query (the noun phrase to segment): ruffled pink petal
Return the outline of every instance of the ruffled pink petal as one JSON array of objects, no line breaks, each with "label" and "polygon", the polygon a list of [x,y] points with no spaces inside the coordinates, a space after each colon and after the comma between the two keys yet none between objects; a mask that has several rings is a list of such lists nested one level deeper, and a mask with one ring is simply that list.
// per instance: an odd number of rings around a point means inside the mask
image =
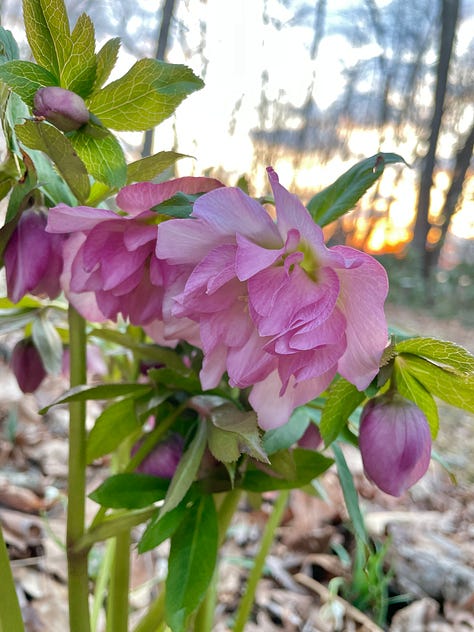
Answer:
[{"label": "ruffled pink petal", "polygon": [[157,238],[158,230],[157,226],[152,225],[148,225],[133,221],[128,221],[124,230],[123,239],[125,247],[128,251],[132,251],[150,242],[155,242]]},{"label": "ruffled pink petal", "polygon": [[84,206],[70,207],[62,203],[49,209],[46,231],[53,233],[70,233],[89,230],[98,223],[108,219],[118,219],[117,213],[107,209],[98,209]]},{"label": "ruffled pink petal", "polygon": [[242,281],[248,280],[250,277],[274,264],[285,251],[284,245],[278,249],[272,249],[264,248],[254,242],[249,240],[241,235],[237,234],[236,239],[238,245],[235,264],[237,277]]},{"label": "ruffled pink petal", "polygon": [[225,185],[213,178],[199,177],[183,177],[161,183],[142,182],[129,185],[123,188],[117,195],[116,200],[119,207],[133,216],[151,208],[170,198],[178,192],[190,194],[204,193]]},{"label": "ruffled pink petal", "polygon": [[204,356],[202,367],[200,373],[200,380],[203,390],[209,390],[217,387],[226,369],[227,348],[223,345],[219,344],[214,347],[212,351]]},{"label": "ruffled pink petal", "polygon": [[336,269],[341,284],[338,305],[347,322],[346,328],[347,348],[338,364],[338,372],[360,390],[367,387],[378,372],[381,356],[388,342],[388,331],[383,306],[388,290],[388,282],[385,270],[377,261],[368,255],[346,246],[335,246],[333,249],[344,256],[349,267],[345,269]]},{"label": "ruffled pink petal", "polygon": [[199,218],[205,221],[222,235],[235,239],[235,234],[241,234],[267,248],[276,249],[282,247],[282,242],[275,224],[264,208],[257,202],[248,196],[239,188],[228,187],[213,191],[199,198],[194,204],[193,217]]},{"label": "ruffled pink petal", "polygon": [[264,347],[266,340],[259,337],[257,332],[254,329],[246,342],[242,347],[233,347],[229,349],[227,357],[227,371],[229,375],[229,385],[241,388],[246,388],[264,379],[277,367],[277,358],[265,352]]},{"label": "ruffled pink petal", "polygon": [[156,255],[159,259],[163,259],[174,265],[189,264],[196,264],[203,259],[210,250],[224,242],[222,234],[214,227],[201,220],[191,218],[187,219],[168,220],[159,225]]}]

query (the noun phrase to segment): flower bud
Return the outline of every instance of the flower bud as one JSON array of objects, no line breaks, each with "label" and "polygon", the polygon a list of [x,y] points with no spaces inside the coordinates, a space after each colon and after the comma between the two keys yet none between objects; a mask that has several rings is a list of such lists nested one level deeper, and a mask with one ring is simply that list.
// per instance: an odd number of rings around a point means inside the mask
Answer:
[{"label": "flower bud", "polygon": [[47,376],[39,353],[31,338],[27,338],[19,341],[13,349],[10,361],[10,365],[20,388],[25,393],[32,393],[38,388],[42,381]]},{"label": "flower bud", "polygon": [[297,443],[299,447],[311,450],[317,450],[322,442],[322,438],[319,430],[317,426],[312,422],[310,422],[304,433],[298,441]]},{"label": "flower bud", "polygon": [[423,476],[428,468],[431,455],[431,437],[428,422],[423,412],[413,403],[398,394],[390,394],[369,400],[362,411],[359,434],[359,445],[366,475],[383,491],[394,496],[400,496]]},{"label": "flower bud", "polygon": [[89,121],[89,113],[84,101],[80,96],[73,92],[62,88],[53,86],[41,88],[35,93],[33,113],[35,116],[44,118],[61,130],[65,132],[76,130]]},{"label": "flower bud", "polygon": [[29,209],[22,214],[5,250],[4,259],[5,265],[8,297],[16,304],[25,294],[46,295],[52,299],[56,298],[61,290],[59,280],[63,265],[62,251],[63,237],[53,234],[47,233],[45,229],[47,220],[45,213]]},{"label": "flower bud", "polygon": [[[136,471],[167,479],[171,479],[173,476],[183,453],[184,441],[183,437],[177,433],[171,433],[168,438],[161,442],[147,455],[136,469]],[[133,455],[139,447],[141,442],[137,442],[132,450]]]}]

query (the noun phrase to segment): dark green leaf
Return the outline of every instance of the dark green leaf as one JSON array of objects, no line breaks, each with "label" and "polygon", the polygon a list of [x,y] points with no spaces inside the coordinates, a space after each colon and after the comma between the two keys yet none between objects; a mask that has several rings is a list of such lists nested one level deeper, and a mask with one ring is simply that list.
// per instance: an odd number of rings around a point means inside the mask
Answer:
[{"label": "dark green leaf", "polygon": [[191,369],[187,369],[184,365],[178,370],[167,368],[152,369],[148,371],[148,377],[155,383],[177,390],[184,390],[191,394],[195,394],[202,393],[202,387],[198,377]]},{"label": "dark green leaf", "polygon": [[83,162],[77,155],[74,148],[68,138],[53,126],[46,123],[31,121],[27,121],[22,125],[17,125],[15,129],[19,140],[28,147],[42,151],[48,155],[55,164],[76,197],[81,201],[87,199],[90,187],[88,174]]},{"label": "dark green leaf", "polygon": [[37,175],[33,164],[30,164],[28,169],[23,179],[16,184],[13,188],[9,199],[5,221],[8,223],[18,219],[19,212],[25,208],[24,201],[37,186]]},{"label": "dark green leaf", "polygon": [[147,526],[138,544],[138,551],[141,553],[151,550],[173,535],[189,511],[188,502],[186,498],[172,510],[166,513],[162,516],[159,510]]},{"label": "dark green leaf", "polygon": [[257,492],[261,492],[280,489],[286,489],[301,488],[308,484],[329,468],[334,461],[315,451],[297,448],[292,451],[292,455],[296,469],[296,476],[293,478],[278,478],[259,469],[250,464],[238,486],[248,491]]},{"label": "dark green leaf", "polygon": [[187,66],[170,64],[152,59],[142,59],[135,63],[128,73],[121,78],[109,84],[99,91],[93,94],[88,102],[90,109],[106,127],[122,131],[143,131],[157,125],[170,116],[185,97],[196,90],[202,88],[203,83]]},{"label": "dark green leaf", "polygon": [[71,48],[70,53],[61,71],[61,86],[74,92],[84,98],[88,97],[92,91],[96,76],[96,71],[95,38],[94,26],[91,19],[85,14],[80,15],[71,35]]},{"label": "dark green leaf", "polygon": [[432,361],[447,370],[462,376],[474,376],[474,356],[462,347],[452,342],[426,337],[417,337],[404,340],[398,343],[394,349],[399,353],[408,353],[420,356]]},{"label": "dark green leaf", "polygon": [[382,174],[386,164],[405,162],[401,156],[391,153],[380,153],[356,164],[333,183],[313,197],[309,202],[307,207],[315,222],[322,226],[326,225],[335,220],[353,207],[362,196]]},{"label": "dark green leaf", "polygon": [[12,90],[22,98],[25,103],[32,107],[34,96],[38,89],[47,86],[53,86],[57,85],[57,79],[49,72],[40,66],[28,61],[13,60],[0,65],[0,80],[7,84]]},{"label": "dark green leaf", "polygon": [[159,204],[151,208],[151,210],[159,214],[165,215],[176,218],[188,218],[192,212],[194,203],[200,196],[200,194],[187,194],[180,192],[178,192],[170,198]]},{"label": "dark green leaf", "polygon": [[256,413],[252,411],[241,411],[232,404],[226,403],[212,409],[210,413],[209,436],[209,447],[215,458],[223,462],[229,463],[237,460],[242,452],[268,464],[268,458],[262,446]]},{"label": "dark green leaf", "polygon": [[337,437],[347,422],[350,415],[362,402],[365,398],[365,394],[357,390],[355,386],[343,378],[340,378],[331,385],[326,403],[323,409],[320,424],[320,431],[326,446],[330,445]]},{"label": "dark green leaf", "polygon": [[172,479],[161,512],[162,516],[176,507],[183,499],[186,495],[194,480],[198,471],[207,442],[207,428],[205,423],[199,423],[194,438],[183,455]]},{"label": "dark green leaf", "polygon": [[40,414],[47,412],[52,406],[73,401],[102,400],[112,399],[120,396],[124,396],[133,394],[138,396],[150,391],[151,387],[147,384],[137,383],[122,383],[102,384],[94,386],[82,385],[77,386],[70,389],[41,410]]},{"label": "dark green leaf", "polygon": [[70,140],[72,145],[79,156],[86,166],[89,172],[95,178],[113,188],[120,188],[125,184],[126,180],[127,168],[124,153],[118,141],[111,133],[104,130],[105,134],[95,135],[90,135],[87,128],[84,130],[78,130],[70,135]]},{"label": "dark green leaf", "polygon": [[166,622],[173,632],[184,632],[187,619],[196,609],[204,596],[212,578],[217,560],[218,534],[217,516],[212,496],[203,495],[188,512],[180,526],[172,537],[170,553],[168,563],[168,576],[166,581],[165,602],[165,616]]},{"label": "dark green leaf", "polygon": [[339,478],[343,492],[345,502],[351,521],[352,526],[358,538],[364,543],[368,543],[368,538],[364,522],[359,505],[358,496],[351,473],[348,467],[344,456],[338,444],[334,443],[332,448],[335,458]]},{"label": "dark green leaf", "polygon": [[127,509],[137,509],[146,507],[164,498],[170,481],[149,475],[140,473],[123,473],[112,476],[107,479],[96,489],[89,496],[92,500],[105,507],[118,509],[122,508]]},{"label": "dark green leaf", "polygon": [[19,58],[19,51],[18,46],[11,32],[12,31],[7,30],[0,26],[0,63],[4,63]]},{"label": "dark green leaf", "polygon": [[320,411],[307,406],[303,406],[296,409],[291,416],[289,421],[281,427],[267,431],[263,438],[263,445],[266,453],[270,455],[278,451],[287,449],[296,443],[302,437],[310,422],[310,420],[319,421],[320,415]]},{"label": "dark green leaf", "polygon": [[413,402],[424,412],[430,427],[432,438],[435,439],[437,435],[439,427],[439,418],[437,406],[432,396],[424,386],[408,371],[403,369],[403,361],[401,365],[397,358],[394,364],[394,373],[397,389],[400,394]]},{"label": "dark green leaf", "polygon": [[33,341],[41,357],[44,367],[48,373],[55,374],[59,374],[61,370],[63,350],[61,339],[56,329],[49,319],[42,313],[33,321],[32,332]]},{"label": "dark green leaf", "polygon": [[191,156],[171,151],[164,151],[136,161],[129,164],[127,168],[127,184],[137,182],[150,181],[161,173],[175,164],[178,159]]},{"label": "dark green leaf", "polygon": [[120,38],[109,39],[96,55],[96,67],[97,65],[96,76],[93,91],[97,91],[107,80],[116,63],[120,45]]},{"label": "dark green leaf", "polygon": [[119,446],[121,442],[133,432],[140,428],[140,424],[135,411],[135,399],[133,396],[125,398],[113,403],[104,410],[96,420],[94,425],[89,433],[87,444],[87,462],[89,463],[98,458],[104,455],[112,452]]}]

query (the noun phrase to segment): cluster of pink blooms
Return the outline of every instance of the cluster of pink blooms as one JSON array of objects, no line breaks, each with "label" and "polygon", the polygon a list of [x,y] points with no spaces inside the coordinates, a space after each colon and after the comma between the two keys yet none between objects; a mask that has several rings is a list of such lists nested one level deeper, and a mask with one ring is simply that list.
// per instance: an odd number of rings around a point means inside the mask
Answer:
[{"label": "cluster of pink blooms", "polygon": [[[62,289],[73,306],[90,322],[116,320],[119,315],[144,329],[158,343],[171,345],[182,339],[202,349],[204,357],[200,378],[204,391],[216,387],[226,373],[231,386],[250,389],[249,400],[263,429],[270,429],[286,424],[293,410],[322,394],[338,373],[361,390],[366,388],[378,373],[380,360],[388,339],[384,308],[388,285],[385,269],[371,256],[347,246],[326,247],[322,231],[300,201],[280,184],[276,173],[269,167],[268,175],[275,202],[275,216],[238,188],[226,187],[212,178],[181,178],[160,184],[140,183],[124,187],[117,196],[118,212],[100,208],[58,206],[49,210],[46,230],[36,248],[36,263],[42,271],[42,279],[24,267],[20,233],[12,238],[5,255],[9,296],[16,301],[26,292],[39,293],[43,286],[51,298]],[[169,219],[150,209],[178,193],[203,194],[195,201],[192,215],[186,219]],[[17,231],[23,231],[27,221],[36,227],[40,217],[31,210],[21,218]],[[48,268],[52,252],[61,252],[62,270]]]}]

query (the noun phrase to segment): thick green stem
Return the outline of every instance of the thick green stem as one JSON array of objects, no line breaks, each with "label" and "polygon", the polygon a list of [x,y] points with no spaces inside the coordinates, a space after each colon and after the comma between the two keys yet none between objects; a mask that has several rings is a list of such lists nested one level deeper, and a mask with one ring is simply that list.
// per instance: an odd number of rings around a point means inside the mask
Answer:
[{"label": "thick green stem", "polygon": [[[89,594],[88,577],[87,551],[73,552],[74,544],[83,536],[85,525],[86,463],[86,429],[85,425],[86,409],[85,402],[71,402],[69,406],[70,416],[69,441],[69,465],[67,531],[66,537],[68,554],[68,583],[70,632],[90,632],[89,606],[88,601]],[[71,387],[86,383],[86,333],[84,320],[71,305],[69,311],[70,358],[70,383]]]},{"label": "thick green stem", "polygon": [[8,554],[2,531],[0,527],[0,577],[1,581],[0,600],[0,632],[24,632],[24,628],[21,611],[18,600]]},{"label": "thick green stem", "polygon": [[107,632],[127,632],[128,628],[129,598],[130,553],[130,543],[131,545],[130,531],[126,531],[115,538],[115,545],[107,605]]},{"label": "thick green stem", "polygon": [[276,529],[281,521],[287,502],[289,495],[289,490],[285,490],[280,492],[266,526],[262,537],[260,549],[255,559],[254,564],[249,577],[246,590],[240,604],[233,630],[233,632],[243,632],[254,602],[255,592],[259,581],[262,575],[265,561],[268,553],[273,542]]}]

